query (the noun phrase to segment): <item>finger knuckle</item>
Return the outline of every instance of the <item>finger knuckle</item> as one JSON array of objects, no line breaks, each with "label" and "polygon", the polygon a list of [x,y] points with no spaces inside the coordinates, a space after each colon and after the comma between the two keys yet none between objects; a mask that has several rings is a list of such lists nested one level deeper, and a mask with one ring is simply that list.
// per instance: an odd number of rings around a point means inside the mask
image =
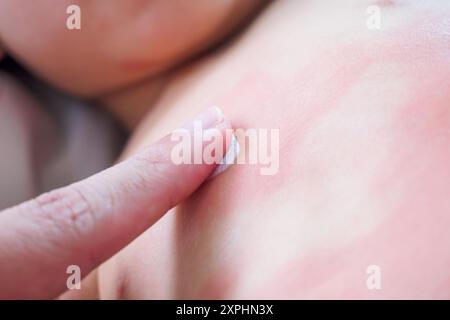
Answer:
[{"label": "finger knuckle", "polygon": [[62,233],[69,235],[79,236],[83,234],[93,226],[95,222],[95,213],[90,202],[82,189],[78,188],[74,185],[72,186],[52,191],[42,195],[30,202],[22,211],[29,215],[40,223],[46,223],[53,227],[55,232]]},{"label": "finger knuckle", "polygon": [[135,156],[134,160],[137,165],[138,170],[141,172],[151,172],[151,176],[148,177],[156,178],[164,176],[164,172],[167,165],[167,160],[163,152],[156,147],[152,147],[152,148],[141,153]]},{"label": "finger knuckle", "polygon": [[158,193],[160,202],[166,204],[165,207],[171,208],[175,202],[173,198],[173,191],[172,193],[173,186],[169,183],[167,178],[169,161],[165,152],[156,148],[151,149],[135,156],[132,165],[135,169],[136,175],[138,179],[136,182],[138,188],[151,189],[150,191]]}]

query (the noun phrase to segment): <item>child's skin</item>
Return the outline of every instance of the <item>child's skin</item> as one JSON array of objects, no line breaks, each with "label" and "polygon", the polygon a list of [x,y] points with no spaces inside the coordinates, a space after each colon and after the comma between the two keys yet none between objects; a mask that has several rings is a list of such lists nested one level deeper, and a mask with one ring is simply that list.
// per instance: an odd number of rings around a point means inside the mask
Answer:
[{"label": "child's skin", "polygon": [[[125,158],[179,125],[184,119],[209,105],[219,105],[236,128],[280,129],[280,171],[274,176],[261,176],[257,165],[238,165],[206,184],[188,201],[174,210],[125,249],[100,268],[98,281],[101,298],[450,298],[450,236],[448,229],[450,222],[450,191],[449,102],[450,59],[448,54],[450,5],[443,1],[407,1],[311,0],[307,1],[285,0],[271,4],[250,29],[227,47],[167,79],[163,78],[112,94],[102,95],[102,101],[116,110],[125,110],[131,103],[139,113],[153,100],[152,108],[130,142]],[[379,5],[382,11],[382,30],[366,29],[366,8],[373,4]],[[381,267],[382,290],[368,290],[366,269],[370,264]],[[104,90],[100,75],[91,75],[90,84]],[[132,125],[138,117],[132,116],[124,120]],[[86,93],[91,87],[87,86],[78,92]],[[115,84],[123,80],[117,75]]]},{"label": "child's skin", "polygon": [[[259,6],[268,1],[252,0],[241,1],[235,0],[198,0],[194,1],[176,0],[129,0],[125,1],[97,0],[38,0],[31,3],[27,0],[1,0],[0,5],[0,41],[6,49],[30,69],[53,84],[70,92],[86,96],[96,96],[103,92],[108,92],[156,76],[191,57],[221,40],[237,27],[249,15]],[[66,10],[69,5],[78,5],[81,9],[81,30],[67,30],[66,23],[68,16]]]},{"label": "child's skin", "polygon": [[[274,176],[261,176],[257,165],[236,165],[224,174],[206,184],[190,199],[100,269],[100,293],[103,298],[450,298],[450,200],[450,135],[450,90],[449,22],[450,5],[440,1],[312,1],[280,1],[272,4],[249,30],[236,43],[179,74],[169,85],[137,132],[128,149],[131,154],[177,125],[185,117],[208,105],[219,105],[237,128],[280,128],[280,172]],[[382,30],[366,29],[366,7],[377,3],[382,11]],[[381,267],[381,290],[368,290],[366,270],[371,264]],[[131,101],[136,101],[143,91],[139,88],[128,92]],[[120,98],[123,104],[128,99],[125,91]]]}]

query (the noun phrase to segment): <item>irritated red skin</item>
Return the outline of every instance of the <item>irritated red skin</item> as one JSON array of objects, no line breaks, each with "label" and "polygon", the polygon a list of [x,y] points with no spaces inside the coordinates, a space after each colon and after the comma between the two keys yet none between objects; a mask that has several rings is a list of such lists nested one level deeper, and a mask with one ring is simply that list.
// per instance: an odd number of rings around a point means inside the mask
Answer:
[{"label": "irritated red skin", "polygon": [[[280,170],[276,176],[263,177],[259,173],[259,166],[237,165],[203,186],[196,194],[101,269],[100,286],[105,297],[118,297],[116,287],[126,287],[122,297],[221,298],[450,298],[450,235],[447,231],[450,224],[450,188],[449,107],[450,59],[448,55],[448,8],[436,0],[431,8],[415,10],[414,2],[394,2],[386,4],[385,21],[402,21],[388,27],[384,33],[371,34],[362,32],[356,17],[366,9],[362,4],[348,15],[356,21],[346,30],[347,8],[332,16],[342,17],[342,25],[325,25],[317,34],[318,42],[307,46],[308,37],[300,18],[313,20],[326,13],[287,2],[277,5],[250,34],[226,53],[197,66],[176,80],[155,109],[173,108],[167,114],[143,125],[139,137],[142,143],[153,138],[181,113],[189,113],[199,104],[218,104],[236,128],[280,128]],[[382,290],[369,290],[366,285],[369,265],[378,265],[381,271]],[[298,38],[276,42],[289,29],[278,26],[290,23],[286,12],[293,12],[291,18],[298,18],[291,28],[297,27]],[[280,61],[270,60],[272,51],[283,57]],[[249,51],[260,58],[248,61]],[[274,43],[254,40],[265,36]],[[368,36],[352,38],[351,32]],[[126,274],[127,284],[119,280]],[[299,56],[303,50],[312,53]]]}]

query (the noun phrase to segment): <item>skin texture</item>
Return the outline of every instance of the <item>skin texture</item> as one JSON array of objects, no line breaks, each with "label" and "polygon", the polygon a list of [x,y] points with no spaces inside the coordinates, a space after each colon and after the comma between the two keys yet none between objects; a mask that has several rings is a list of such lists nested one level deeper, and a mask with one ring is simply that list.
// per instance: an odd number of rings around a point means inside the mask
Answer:
[{"label": "skin texture", "polygon": [[[172,1],[158,0],[134,0],[128,1],[112,0],[40,0],[31,2],[26,0],[1,0],[0,5],[0,41],[6,49],[28,68],[57,87],[79,95],[93,96],[129,85],[164,72],[216,43],[240,25],[243,20],[265,1],[249,0],[245,1],[229,0],[210,1],[206,0],[191,1],[177,0]],[[78,5],[81,9],[81,30],[67,30],[66,21],[69,16],[65,11],[69,5]]]},{"label": "skin texture", "polygon": [[[137,151],[196,111],[210,105],[219,105],[236,128],[278,128],[280,133],[280,170],[275,176],[260,176],[258,165],[236,165],[217,178],[204,184],[189,200],[185,201],[99,269],[99,289],[101,298],[407,298],[450,298],[450,233],[450,204],[448,197],[450,186],[449,109],[450,59],[448,54],[450,5],[443,1],[284,1],[274,2],[245,33],[227,47],[181,72],[169,82],[130,143],[124,157]],[[382,30],[368,30],[366,8],[374,3],[382,9]],[[368,290],[366,269],[372,265],[380,266],[382,290]],[[136,90],[122,91],[121,101],[125,104],[128,95],[136,104]]]},{"label": "skin texture", "polygon": [[[67,267],[73,264],[84,272],[90,272],[156,222],[170,209],[186,198],[208,178],[216,167],[214,163],[183,164],[177,165],[172,161],[171,153],[176,143],[168,135],[133,157],[86,179],[65,187],[43,194],[36,198],[0,212],[0,281],[2,285],[0,289],[0,299],[47,299],[56,297],[67,289]],[[194,119],[223,139],[230,126],[229,122],[216,108],[211,108]],[[189,122],[184,126],[184,132],[192,133],[193,123]],[[227,147],[225,143],[215,145],[216,151],[220,153]],[[206,141],[201,146],[207,147]]]},{"label": "skin texture", "polygon": [[[77,1],[82,11],[82,31],[65,31],[65,8],[74,2],[63,1],[57,2],[44,0],[34,1],[0,1],[0,60],[6,52],[32,72],[65,91],[83,96],[103,96],[101,92],[124,88],[145,78],[154,78],[163,84],[166,76],[160,76],[219,42],[242,24],[259,7],[267,1],[198,1],[188,4],[183,1]],[[14,263],[3,263],[1,297],[52,298],[66,287],[66,265],[74,262],[81,267],[84,275],[148,227],[167,211],[169,201],[172,206],[193,191],[211,172],[212,166],[176,166],[164,163],[166,154],[152,158],[152,152],[143,153],[148,156],[139,156],[123,163],[113,169],[75,185],[42,196],[34,200],[2,212],[3,231],[0,260],[10,260]],[[4,162],[11,163],[14,174],[15,154],[29,150],[35,136],[31,133],[35,127],[48,126],[47,122],[38,115],[37,101],[12,78],[0,73],[0,99],[6,115],[4,132],[19,129],[19,146],[13,146]],[[84,281],[81,296],[87,298],[95,296],[96,286],[96,271]],[[47,144],[39,148],[51,148],[58,137],[51,131]],[[62,297],[81,297],[71,291]],[[104,209],[110,207],[112,201],[114,209],[106,215]],[[5,194],[13,204],[20,202]],[[19,186],[19,191],[30,191],[24,186]],[[91,224],[90,218],[98,222],[98,226]],[[165,142],[166,149],[171,149],[171,143]],[[28,121],[13,121],[21,117]],[[29,125],[21,128],[21,122]],[[80,219],[82,226],[75,225]],[[7,148],[11,143],[5,140]],[[8,190],[15,195],[16,190]],[[125,203],[126,210],[120,205]]]}]

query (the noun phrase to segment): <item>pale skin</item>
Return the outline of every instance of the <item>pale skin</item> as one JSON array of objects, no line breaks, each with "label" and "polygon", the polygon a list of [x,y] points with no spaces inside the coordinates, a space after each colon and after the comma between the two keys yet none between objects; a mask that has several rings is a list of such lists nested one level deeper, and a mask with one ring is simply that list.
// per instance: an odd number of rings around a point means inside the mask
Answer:
[{"label": "pale skin", "polygon": [[[2,232],[0,236],[0,299],[45,299],[54,298],[68,290],[66,268],[74,265],[87,274],[94,270],[103,262],[124,247],[143,232],[154,224],[170,209],[194,192],[211,174],[216,165],[203,163],[195,165],[185,164],[175,165],[171,159],[171,151],[175,144],[171,139],[171,135],[167,135],[141,152],[118,164],[86,179],[62,188],[45,193],[33,199],[4,210],[0,212],[0,228]],[[210,108],[190,121],[201,121],[205,127],[215,131],[219,135],[225,136],[230,127],[229,121],[214,108]],[[95,272],[86,280],[95,279]],[[226,144],[218,147],[225,150]],[[91,288],[85,286],[84,290]]]},{"label": "pale skin", "polygon": [[[216,164],[175,165],[170,157],[174,142],[166,135],[134,156],[103,172],[69,186],[45,194],[0,212],[0,228],[3,232],[0,237],[0,298],[54,298],[66,290],[67,266],[76,264],[85,276],[151,226],[172,207],[194,192],[212,172]],[[86,97],[101,96],[102,92],[124,88],[147,77],[160,77],[170,69],[209,48],[240,26],[262,3],[254,1],[243,3],[236,1],[198,1],[186,7],[186,2],[146,1],[104,1],[77,1],[92,23],[84,25],[83,33],[69,35],[64,23],[67,1],[58,2],[42,0],[31,3],[27,1],[1,1],[0,6],[0,60],[7,54],[14,58],[26,68],[50,83],[70,93]],[[7,116],[20,115],[25,122],[38,121],[38,105],[32,95],[12,76],[0,71],[0,106],[5,107]],[[215,135],[225,135],[231,124],[217,108],[210,108],[200,117],[204,126],[215,129]],[[81,295],[85,297],[96,296],[96,271],[85,279]],[[99,40],[103,30],[113,29],[112,38]],[[121,18],[125,23],[125,33],[118,32],[116,25]],[[224,153],[227,142],[216,146]],[[182,9],[183,15],[173,8]]]},{"label": "pale skin", "polygon": [[[236,165],[217,178],[209,182],[99,269],[98,277],[90,280],[98,284],[100,298],[450,298],[450,236],[447,229],[450,224],[449,109],[450,58],[448,54],[450,5],[438,0],[425,3],[418,1],[280,1],[273,4],[232,44],[171,76],[125,150],[124,158],[135,153],[181,122],[186,117],[209,105],[219,105],[236,128],[280,128],[280,170],[275,176],[261,176],[256,165]],[[116,110],[124,110],[129,100],[138,107],[147,103],[156,82],[150,81],[139,86],[99,98]],[[372,4],[380,5],[383,14],[382,29],[378,31],[366,29],[366,7]],[[369,290],[366,285],[367,266],[378,265],[381,271],[382,290]]]},{"label": "pale skin", "polygon": [[[273,4],[239,40],[207,60],[185,70],[171,83],[138,130],[128,149],[128,154],[153,140],[185,114],[190,114],[202,106],[213,104],[221,106],[236,128],[280,128],[280,172],[272,177],[260,176],[258,166],[237,165],[216,180],[208,184],[100,269],[99,283],[101,296],[105,298],[450,298],[450,256],[448,227],[450,223],[449,108],[450,60],[448,55],[449,31],[443,23],[450,13],[450,7],[437,0],[422,8],[417,1],[400,3],[378,2],[383,11],[383,31],[372,31],[365,28],[365,8],[374,2],[350,2],[283,1]],[[367,290],[367,268],[372,265],[380,266],[383,290]]]},{"label": "pale skin", "polygon": [[[219,41],[240,25],[245,18],[266,1],[252,0],[240,1],[219,0],[215,1],[199,0],[194,2],[181,0],[131,0],[127,1],[93,0],[41,0],[31,3],[26,0],[1,0],[0,5],[0,38],[5,48],[31,70],[46,80],[63,89],[76,94],[89,97],[123,88],[164,73]],[[71,32],[66,29],[67,9],[68,5],[78,5],[81,10],[81,30]]]}]

